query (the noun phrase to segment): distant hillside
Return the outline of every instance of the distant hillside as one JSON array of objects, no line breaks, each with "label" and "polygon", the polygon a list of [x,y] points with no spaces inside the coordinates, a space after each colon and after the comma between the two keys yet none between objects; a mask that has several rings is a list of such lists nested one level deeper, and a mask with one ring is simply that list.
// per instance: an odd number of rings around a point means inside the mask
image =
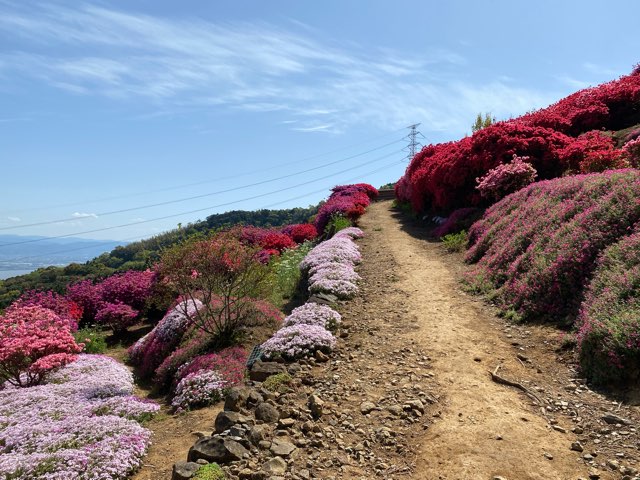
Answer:
[{"label": "distant hillside", "polygon": [[[102,278],[119,271],[133,270],[143,270],[152,266],[159,258],[161,250],[193,235],[206,234],[216,230],[240,224],[264,227],[275,227],[297,223],[304,223],[317,213],[318,205],[305,208],[298,208],[277,210],[233,211],[211,215],[203,221],[191,223],[144,240],[120,246],[124,242],[115,242],[111,245],[104,246],[104,242],[94,241],[103,245],[90,256],[83,250],[79,250],[75,260],[65,261],[50,257],[49,265],[70,263],[66,266],[48,266],[27,274],[0,280],[0,309],[4,308],[23,292],[32,289],[43,289],[63,292],[67,284],[86,278]],[[0,248],[6,259],[24,257],[35,254],[36,248],[44,248],[45,241],[15,245],[16,249],[10,250],[14,245]],[[56,245],[55,250],[68,250],[90,246],[76,242],[94,242],[88,239],[55,239],[64,243]],[[0,244],[27,240],[29,237],[0,236]],[[102,253],[111,248],[110,252]],[[43,262],[38,265],[47,265]]]}]

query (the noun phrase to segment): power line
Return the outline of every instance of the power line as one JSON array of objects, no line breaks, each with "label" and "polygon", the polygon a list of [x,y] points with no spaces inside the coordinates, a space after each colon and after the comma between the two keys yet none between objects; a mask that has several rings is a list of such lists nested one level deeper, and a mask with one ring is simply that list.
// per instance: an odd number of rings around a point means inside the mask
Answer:
[{"label": "power line", "polygon": [[[394,141],[354,155],[296,172],[270,179],[208,193],[150,204],[105,212],[95,214],[95,217],[101,217],[161,206],[189,201],[241,190],[289,178],[320,169],[365,155],[402,141],[404,139],[399,139]],[[30,227],[48,225],[63,222],[77,220],[79,217],[66,217],[66,218],[4,227],[0,227],[0,231],[11,230]]]},{"label": "power line", "polygon": [[[3,260],[4,263],[13,262],[13,263],[36,258],[40,258],[46,256],[55,254],[68,253],[90,248],[95,248],[95,246],[112,244],[114,242],[112,241],[101,244],[81,247],[53,252],[41,255],[36,255],[5,260]],[[327,187],[309,192],[264,206],[262,208],[269,208],[307,197],[314,195],[318,193],[326,192],[331,187]],[[403,163],[403,161],[399,161],[395,161],[374,170],[366,172],[355,177],[344,180],[345,182],[349,182],[359,180],[364,176],[373,174],[387,169],[393,166],[399,165]],[[126,238],[121,240],[122,242],[138,238],[143,241],[145,236],[136,235],[136,236]],[[243,200],[239,200],[238,202],[245,201]],[[119,227],[111,227],[115,229]],[[47,237],[50,238],[57,238],[55,237]]]},{"label": "power line", "polygon": [[203,211],[230,205],[271,195],[284,191],[293,189],[341,174],[384,159],[401,152],[402,151],[395,151],[376,159],[330,174],[308,181],[266,193],[256,195],[242,199],[180,213],[168,215],[146,220],[132,222],[124,224],[68,234],[54,236],[9,243],[0,244],[1,247],[40,242],[50,239],[65,238],[91,233],[106,231],[119,228],[152,222],[194,213],[198,213]]},{"label": "power line", "polygon": [[154,193],[158,193],[175,190],[233,179],[265,172],[269,171],[273,169],[297,164],[339,152],[345,150],[369,143],[376,140],[390,136],[405,129],[401,128],[382,135],[370,138],[366,140],[345,146],[329,151],[289,162],[274,165],[270,167],[258,170],[254,170],[238,174],[223,177],[158,189],[119,196],[107,197],[99,199],[47,206],[16,210],[5,210],[4,213],[21,213],[52,208],[59,208],[91,204],[121,199],[138,197]]}]

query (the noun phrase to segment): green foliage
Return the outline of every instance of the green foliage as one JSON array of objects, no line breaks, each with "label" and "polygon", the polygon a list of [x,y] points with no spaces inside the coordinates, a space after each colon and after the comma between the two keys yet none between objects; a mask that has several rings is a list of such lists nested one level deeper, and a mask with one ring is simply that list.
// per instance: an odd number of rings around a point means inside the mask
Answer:
[{"label": "green foliage", "polygon": [[272,392],[285,393],[290,390],[289,386],[293,380],[291,376],[286,372],[282,372],[274,375],[269,376],[263,383],[263,387],[267,390]]},{"label": "green foliage", "polygon": [[98,280],[119,272],[130,270],[144,270],[153,266],[159,259],[163,250],[191,238],[203,238],[218,230],[240,224],[245,224],[261,227],[274,227],[306,222],[317,212],[318,206],[311,206],[307,208],[298,208],[278,210],[234,211],[208,216],[206,220],[188,224],[147,239],[120,246],[83,264],[73,263],[64,267],[51,267],[41,268],[28,274],[10,278],[0,282],[0,310],[5,308],[27,290],[50,290],[63,294],[67,285],[85,279]]},{"label": "green foliage", "polygon": [[381,190],[394,189],[396,182],[391,182],[393,183],[388,183],[381,186],[380,186],[378,190]]},{"label": "green foliage", "polygon": [[417,218],[416,214],[413,210],[410,202],[406,202],[398,201],[396,198],[392,203],[392,208],[393,208],[400,211],[404,214],[412,218]]},{"label": "green foliage", "polygon": [[275,305],[281,305],[287,300],[293,298],[298,290],[301,277],[301,273],[299,264],[313,247],[313,242],[306,242],[294,249],[287,249],[279,256],[273,256],[269,266],[270,273],[268,281],[269,285],[271,302]]},{"label": "green foliage", "polygon": [[351,227],[353,225],[351,221],[347,218],[341,215],[332,215],[330,220],[325,228],[325,233],[330,236],[345,228]]},{"label": "green foliage", "polygon": [[467,232],[464,230],[458,233],[449,234],[442,237],[442,241],[447,251],[452,253],[455,252],[460,252],[466,249],[468,241],[468,237]]},{"label": "green foliage", "polygon": [[478,113],[478,114],[474,123],[472,126],[472,132],[474,133],[478,131],[491,125],[496,122],[496,117],[491,116],[490,112],[486,112],[483,117],[482,113]]},{"label": "green foliage", "polygon": [[109,333],[98,327],[87,327],[78,330],[73,334],[77,344],[83,343],[84,345],[83,353],[92,354],[101,354],[105,352],[107,348],[106,338]]},{"label": "green foliage", "polygon": [[198,469],[193,477],[192,476],[193,480],[225,480],[225,475],[223,471],[220,466],[216,463],[210,463],[202,466]]}]

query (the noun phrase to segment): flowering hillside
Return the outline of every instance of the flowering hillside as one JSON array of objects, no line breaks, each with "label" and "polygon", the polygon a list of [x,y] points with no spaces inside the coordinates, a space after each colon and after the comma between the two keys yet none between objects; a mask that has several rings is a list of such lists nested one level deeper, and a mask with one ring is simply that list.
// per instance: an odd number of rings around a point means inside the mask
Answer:
[{"label": "flowering hillside", "polygon": [[639,165],[632,146],[627,147],[616,143],[608,131],[620,130],[640,122],[640,72],[636,68],[633,73],[611,82],[577,92],[551,106],[515,119],[496,123],[458,141],[426,146],[415,156],[395,188],[398,200],[411,203],[416,212],[452,210],[456,208],[485,205],[492,200],[491,196],[483,198],[482,191],[476,188],[478,181],[496,167],[511,162],[513,156],[528,157],[529,166],[520,168],[534,170],[540,180],[555,178],[567,172],[588,173]]},{"label": "flowering hillside", "polygon": [[507,197],[489,208],[482,219],[474,224],[469,233],[470,247],[465,260],[475,264],[468,275],[468,283],[478,291],[491,292],[505,310],[512,310],[522,319],[545,319],[556,322],[571,323],[578,320],[585,373],[596,379],[608,379],[619,375],[609,367],[621,368],[630,365],[640,352],[637,337],[636,305],[638,276],[637,231],[640,221],[640,171],[633,169],[607,171],[603,173],[572,176],[533,184]]}]

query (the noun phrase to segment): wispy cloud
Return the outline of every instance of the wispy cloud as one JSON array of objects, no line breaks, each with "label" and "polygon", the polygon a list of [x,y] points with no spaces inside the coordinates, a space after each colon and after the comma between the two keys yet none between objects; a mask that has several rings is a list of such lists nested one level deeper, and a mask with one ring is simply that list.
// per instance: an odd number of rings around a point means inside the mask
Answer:
[{"label": "wispy cloud", "polygon": [[95,213],[88,213],[78,212],[74,212],[71,216],[75,218],[98,218],[98,215]]},{"label": "wispy cloud", "polygon": [[216,23],[193,19],[170,19],[81,4],[74,8],[55,5],[36,8],[0,5],[0,33],[21,39],[23,49],[0,55],[0,63],[5,74],[0,80],[0,86],[7,81],[6,71],[28,77],[77,95],[100,95],[124,101],[146,100],[152,111],[171,112],[199,109],[226,108],[282,117],[274,121],[301,132],[339,132],[350,126],[367,123],[383,128],[398,128],[420,120],[426,130],[464,131],[476,112],[490,110],[500,118],[545,105],[556,98],[534,91],[512,88],[505,77],[484,85],[454,84],[453,80],[468,61],[457,52],[440,48],[426,48],[422,55],[409,55],[386,48],[344,46],[328,40],[323,33],[293,20],[282,27],[264,23]]},{"label": "wispy cloud", "polygon": [[21,222],[21,218],[13,216],[8,216],[7,219],[11,222],[18,223],[16,222]]}]

